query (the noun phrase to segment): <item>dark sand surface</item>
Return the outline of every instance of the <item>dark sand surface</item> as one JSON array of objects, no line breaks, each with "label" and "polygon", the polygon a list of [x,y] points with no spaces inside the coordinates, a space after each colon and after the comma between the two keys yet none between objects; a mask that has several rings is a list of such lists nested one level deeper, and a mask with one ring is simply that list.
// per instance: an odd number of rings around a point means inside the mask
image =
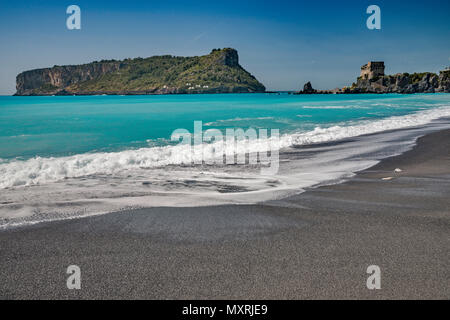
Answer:
[{"label": "dark sand surface", "polygon": [[[0,231],[0,299],[74,299],[137,298],[160,299],[436,299],[450,299],[450,129],[428,135],[420,139],[414,149],[400,156],[387,159],[342,184],[317,188],[296,196],[259,205],[192,208],[153,208],[79,219],[54,222]],[[80,266],[82,274],[82,290],[68,290],[66,286],[66,268],[73,264]],[[369,265],[378,265],[381,269],[381,290],[366,289],[366,270]],[[397,168],[403,169],[401,173],[393,172]],[[393,180],[381,180],[391,176]]]}]

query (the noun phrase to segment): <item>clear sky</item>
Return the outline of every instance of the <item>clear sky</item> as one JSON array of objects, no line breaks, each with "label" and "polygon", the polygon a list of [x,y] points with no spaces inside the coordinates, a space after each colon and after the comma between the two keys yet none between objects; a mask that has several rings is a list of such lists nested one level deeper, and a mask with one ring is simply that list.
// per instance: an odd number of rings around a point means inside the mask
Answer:
[{"label": "clear sky", "polygon": [[[387,73],[432,71],[436,72],[450,65],[450,0],[409,1],[399,0],[300,1],[230,0],[189,1],[185,0],[105,1],[84,0],[56,1],[35,0],[21,1],[0,0],[0,94],[13,94],[15,90],[15,77],[19,73],[26,70],[57,65],[85,63],[103,59],[118,59],[166,54],[187,56],[208,54],[213,48],[233,47],[239,51],[241,65],[253,74],[270,90],[287,90],[300,89],[306,81],[311,81],[314,87],[321,89],[340,87],[351,84],[359,74],[360,66],[370,60],[385,60]],[[67,30],[66,25],[66,8],[74,3],[81,8],[81,30]],[[366,8],[373,3],[381,8],[381,30],[369,30],[366,26]]]}]

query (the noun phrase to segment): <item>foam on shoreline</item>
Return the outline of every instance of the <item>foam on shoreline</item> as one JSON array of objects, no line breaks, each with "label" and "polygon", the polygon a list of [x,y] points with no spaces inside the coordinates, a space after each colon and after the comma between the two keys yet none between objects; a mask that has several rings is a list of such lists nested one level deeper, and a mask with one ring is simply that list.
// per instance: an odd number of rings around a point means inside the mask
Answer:
[{"label": "foam on shoreline", "polygon": [[[129,170],[136,170],[161,167],[173,165],[189,165],[192,160],[205,159],[211,159],[215,157],[214,151],[217,146],[213,144],[204,144],[203,153],[199,152],[192,153],[191,146],[181,145],[157,147],[106,153],[88,153],[65,157],[57,157],[45,158],[37,157],[27,160],[14,160],[0,162],[0,189],[49,183],[69,178],[78,178],[93,175],[119,175]],[[450,106],[446,106],[429,110],[425,110],[403,116],[396,116],[374,121],[362,121],[324,128],[318,127],[311,131],[282,135],[278,141],[273,139],[259,140],[250,144],[245,143],[237,144],[236,153],[266,152],[270,147],[278,150],[294,146],[331,142],[358,136],[391,130],[423,125],[438,118],[450,116]]]}]

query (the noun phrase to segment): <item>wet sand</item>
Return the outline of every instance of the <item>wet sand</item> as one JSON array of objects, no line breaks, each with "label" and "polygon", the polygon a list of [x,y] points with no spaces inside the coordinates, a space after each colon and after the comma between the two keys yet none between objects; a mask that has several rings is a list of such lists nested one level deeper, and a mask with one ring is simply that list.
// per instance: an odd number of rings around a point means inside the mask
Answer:
[{"label": "wet sand", "polygon": [[[399,156],[387,159],[341,184],[317,188],[289,198],[257,205],[224,206],[196,208],[152,208],[56,222],[0,231],[0,299],[283,299],[450,299],[450,129],[419,138],[416,148]],[[66,286],[66,268],[70,265],[80,265],[82,276],[82,290],[68,290]],[[381,290],[368,290],[366,285],[368,265],[378,265],[381,269]]]}]

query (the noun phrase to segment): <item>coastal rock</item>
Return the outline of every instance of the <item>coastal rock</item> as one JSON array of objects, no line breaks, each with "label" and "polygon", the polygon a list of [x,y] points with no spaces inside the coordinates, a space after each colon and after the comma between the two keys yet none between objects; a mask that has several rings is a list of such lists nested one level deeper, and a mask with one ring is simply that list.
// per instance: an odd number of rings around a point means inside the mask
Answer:
[{"label": "coastal rock", "polygon": [[404,94],[423,93],[446,92],[450,92],[449,83],[449,71],[442,71],[439,76],[430,72],[409,74],[407,73],[402,73],[391,75],[376,76],[370,79],[361,77],[358,78],[356,83],[354,83],[351,87],[342,89],[342,93],[400,93]]},{"label": "coastal rock", "polygon": [[298,94],[312,94],[317,93],[317,90],[313,89],[311,82],[307,82],[304,86],[302,91],[298,92]]},{"label": "coastal rock", "polygon": [[438,92],[450,92],[450,68],[448,68],[445,70],[440,72],[438,80],[439,84],[438,88],[435,90]]},{"label": "coastal rock", "polygon": [[[355,93],[399,93],[404,94],[423,93],[446,92],[450,92],[450,69],[442,70],[439,75],[430,72],[416,73],[411,74],[407,73],[400,73],[392,75],[384,75],[384,62],[371,62],[361,67],[361,75],[357,79],[356,83],[353,83],[351,87],[345,87],[336,93],[346,93],[350,94]],[[320,90],[318,93],[322,93]]]},{"label": "coastal rock", "polygon": [[406,88],[409,84],[409,75],[403,74],[397,74],[395,78],[395,82],[394,91],[400,91],[403,89],[401,88]]}]

